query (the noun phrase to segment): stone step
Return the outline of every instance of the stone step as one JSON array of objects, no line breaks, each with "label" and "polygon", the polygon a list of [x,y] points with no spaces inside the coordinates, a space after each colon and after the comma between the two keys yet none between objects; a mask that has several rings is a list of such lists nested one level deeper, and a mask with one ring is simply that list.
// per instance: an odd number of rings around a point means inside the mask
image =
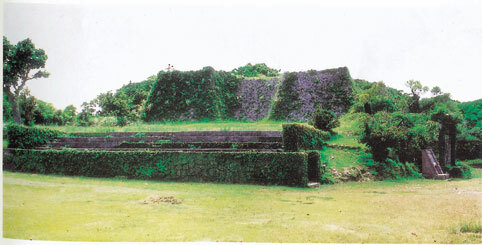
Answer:
[{"label": "stone step", "polygon": [[55,140],[55,142],[60,143],[76,143],[105,142],[112,142],[116,143],[127,142],[141,142],[139,141],[148,142],[156,142],[162,140],[169,140],[169,138],[167,137],[59,137],[59,138]]},{"label": "stone step", "polygon": [[183,142],[282,142],[282,137],[258,136],[188,136],[157,136],[135,137],[61,137],[55,140],[55,142],[68,144],[73,143],[77,143],[84,142],[82,143],[101,142],[114,142],[118,143],[127,142],[156,142],[160,141]]},{"label": "stone step", "polygon": [[449,174],[436,174],[438,175],[434,176],[434,179],[441,180],[445,180],[449,179]]},{"label": "stone step", "polygon": [[115,142],[93,141],[81,141],[79,142],[50,142],[44,145],[45,147],[56,148],[134,148],[158,148],[162,149],[173,148],[181,148],[185,149],[190,148],[216,148],[249,149],[273,149],[282,148],[282,142],[220,142],[222,143],[214,142],[178,142],[160,143],[146,142],[148,143],[140,142]]},{"label": "stone step", "polygon": [[97,133],[69,133],[76,137],[103,137],[107,136],[118,137],[134,137],[138,136],[142,137],[147,136],[157,136],[155,137],[164,136],[253,136],[276,137],[281,137],[282,135],[281,131],[186,131],[182,132],[119,132]]},{"label": "stone step", "polygon": [[173,142],[282,142],[282,137],[277,137],[257,136],[176,136],[168,138]]},{"label": "stone step", "polygon": [[309,182],[307,185],[308,188],[318,188],[320,187],[320,183],[318,182]]},{"label": "stone step", "polygon": [[116,146],[119,148],[205,148],[203,149],[212,148],[220,148],[243,149],[275,149],[282,148],[282,142],[202,142],[204,143],[196,142],[186,142],[180,143],[176,142],[162,143],[140,143],[132,142],[126,143],[126,142]]},{"label": "stone step", "polygon": [[118,146],[122,143],[120,142],[49,142],[51,143],[47,143],[44,147],[57,148],[113,148]]},{"label": "stone step", "polygon": [[[263,152],[282,152],[282,149],[243,149],[221,148],[203,148],[205,149],[196,148],[192,149],[188,148],[89,148],[83,147],[85,148],[75,148],[75,150],[110,151],[148,151],[146,150],[153,151],[171,151],[194,152],[244,152],[248,151]],[[66,148],[56,147],[52,148],[44,147],[39,147],[35,149],[42,150],[61,150]]]}]

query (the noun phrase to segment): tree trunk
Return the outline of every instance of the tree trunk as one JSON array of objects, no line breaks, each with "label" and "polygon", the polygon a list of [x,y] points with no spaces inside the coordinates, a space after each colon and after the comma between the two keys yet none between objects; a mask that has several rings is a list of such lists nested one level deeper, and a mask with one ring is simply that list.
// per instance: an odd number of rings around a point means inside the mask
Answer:
[{"label": "tree trunk", "polygon": [[7,94],[7,98],[11,105],[12,109],[13,118],[15,123],[17,124],[21,124],[21,119],[18,102],[18,96],[17,96],[10,91],[5,91],[5,90],[3,91]]}]

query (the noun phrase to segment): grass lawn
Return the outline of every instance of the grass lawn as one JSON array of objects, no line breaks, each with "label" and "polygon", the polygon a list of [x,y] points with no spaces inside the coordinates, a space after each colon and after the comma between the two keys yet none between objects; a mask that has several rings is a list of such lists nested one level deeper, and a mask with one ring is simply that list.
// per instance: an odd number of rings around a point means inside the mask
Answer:
[{"label": "grass lawn", "polygon": [[[482,215],[482,184],[480,178],[450,181],[416,180],[352,183],[323,186],[319,189],[306,189],[271,186],[239,185],[194,183],[174,183],[134,180],[52,176],[7,172],[3,172],[4,196],[4,237],[20,239],[84,241],[231,241],[258,242],[397,243],[480,243],[481,235],[480,231]],[[177,201],[181,204],[171,204]]]},{"label": "grass lawn", "polygon": [[343,149],[338,149],[330,148],[326,147],[325,149],[320,151],[321,157],[321,162],[328,162],[327,168],[334,168],[340,170],[345,167],[357,166],[361,164],[358,160],[362,152],[357,150]]},{"label": "grass lawn", "polygon": [[251,122],[229,121],[188,121],[153,123],[138,123],[121,127],[95,126],[91,127],[73,126],[47,126],[37,125],[40,127],[50,128],[60,130],[67,132],[143,132],[148,132],[152,131],[165,132],[192,131],[282,131],[282,124],[287,122],[281,121],[274,121],[264,120],[262,121]]}]

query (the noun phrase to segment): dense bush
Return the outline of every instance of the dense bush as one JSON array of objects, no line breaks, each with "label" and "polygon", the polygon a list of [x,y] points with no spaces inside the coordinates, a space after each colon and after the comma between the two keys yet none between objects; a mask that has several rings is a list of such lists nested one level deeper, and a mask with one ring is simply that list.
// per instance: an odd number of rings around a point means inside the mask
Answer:
[{"label": "dense bush", "polygon": [[[57,109],[50,103],[40,100],[35,97],[31,95],[29,90],[25,88],[25,90],[21,92],[18,98],[19,111],[22,119],[22,123],[25,125],[43,124],[44,125],[63,125],[64,123],[62,115],[62,110]],[[6,99],[6,95],[4,95],[3,108],[3,116],[4,122],[9,122],[13,121],[12,108],[10,102]]]},{"label": "dense bush", "polygon": [[158,77],[154,75],[141,82],[135,83],[130,82],[122,87],[116,91],[116,95],[121,93],[126,94],[128,99],[128,103],[131,107],[131,110],[135,111],[139,116],[143,109],[146,100],[157,78]]},{"label": "dense bush", "polygon": [[21,119],[23,124],[26,125],[31,126],[35,124],[35,120],[34,116],[37,109],[37,99],[33,96],[30,95],[30,91],[28,89],[24,89],[20,94],[18,98],[18,102]]},{"label": "dense bush", "polygon": [[438,133],[438,123],[430,120],[430,116],[424,114],[410,113],[397,113],[377,112],[365,125],[365,129],[362,134],[361,138],[361,142],[367,144],[376,162],[384,162],[389,156],[393,159],[402,162],[410,162],[421,163],[421,150],[429,148],[436,149],[436,145]]},{"label": "dense bush", "polygon": [[129,84],[123,86],[114,93],[111,91],[99,94],[96,99],[95,99],[88,104],[98,105],[100,109],[97,113],[98,115],[106,117],[113,116],[116,118],[116,126],[123,126],[131,122],[140,120],[144,109],[145,103],[154,83],[155,83],[157,76],[150,76],[148,79],[138,83],[129,82]]},{"label": "dense bush", "polygon": [[377,179],[381,179],[380,180],[389,178],[394,179],[406,177],[414,177],[421,178],[422,176],[419,168],[415,164],[407,162],[403,163],[388,158],[381,161],[375,161],[372,156],[369,152],[368,154],[361,155],[359,161],[363,163]]},{"label": "dense bush", "polygon": [[448,172],[451,178],[457,178],[470,179],[472,176],[472,167],[466,164],[464,164],[458,161],[456,161],[454,166],[447,165]]},{"label": "dense bush", "polygon": [[36,127],[29,127],[21,125],[13,124],[9,124],[11,125],[7,125],[7,130],[8,148],[25,148],[27,149],[36,147],[44,144],[50,141],[55,139],[64,134],[61,132],[56,130],[35,128]]},{"label": "dense bush", "polygon": [[462,110],[464,118],[468,123],[468,126],[472,128],[473,127],[482,127],[482,99],[481,99],[473,101],[467,102],[466,102],[458,104],[458,107]]},{"label": "dense bush", "polygon": [[460,108],[462,112],[463,118],[464,119],[459,128],[464,138],[474,138],[482,140],[482,99],[458,104],[458,108]]},{"label": "dense bush", "polygon": [[12,106],[8,100],[7,96],[4,92],[3,97],[3,123],[9,122],[13,122]]},{"label": "dense bush", "polygon": [[341,124],[338,120],[336,115],[332,111],[323,109],[318,109],[313,116],[313,126],[317,129],[324,131],[327,131],[333,133],[333,129],[339,126]]},{"label": "dense bush", "polygon": [[96,101],[101,108],[102,109],[99,113],[99,115],[106,116],[114,116],[116,119],[116,126],[124,126],[131,121],[135,121],[136,116],[133,110],[132,112],[132,107],[129,103],[129,99],[126,93],[121,92],[114,95],[111,91],[101,94],[97,97]]},{"label": "dense bush", "polygon": [[176,70],[168,72],[160,72],[146,103],[144,119],[146,121],[179,120],[224,119],[229,119],[234,117],[234,113],[239,106],[239,101],[236,96],[241,79],[230,73],[220,71],[216,71],[210,67],[206,67],[201,70],[195,71],[182,72]]},{"label": "dense bush", "polygon": [[73,105],[70,105],[66,106],[62,113],[63,124],[72,125],[76,122],[75,121],[77,114],[77,108]]},{"label": "dense bush", "polygon": [[334,111],[338,115],[347,112],[353,101],[352,90],[352,79],[347,68],[341,68],[318,71],[297,72],[285,73],[278,92],[278,97],[273,106],[270,118],[276,120],[305,121],[310,121],[317,106],[321,105],[323,108]]},{"label": "dense bush", "polygon": [[354,87],[356,101],[352,107],[352,112],[364,112],[370,114],[374,114],[380,111],[393,112],[397,111],[408,112],[408,102],[409,98],[408,95],[402,93],[402,92],[392,88],[388,87],[382,82],[371,83],[367,84],[358,80],[356,81]]},{"label": "dense bush", "polygon": [[284,151],[290,152],[294,152],[300,150],[309,150],[322,149],[325,145],[325,141],[330,138],[330,133],[323,131],[317,129],[311,126],[297,123],[291,124],[283,124],[282,127],[283,143],[283,147]]},{"label": "dense bush", "polygon": [[94,125],[94,118],[95,108],[95,104],[91,102],[92,103],[83,102],[81,106],[81,111],[77,116],[76,121],[77,125],[84,126],[90,126]]},{"label": "dense bush", "polygon": [[237,68],[232,71],[233,74],[240,75],[246,77],[255,77],[263,75],[269,77],[278,76],[280,70],[273,69],[268,67],[266,64],[262,63],[257,64],[253,65],[250,63],[246,64],[248,65],[242,66]]},{"label": "dense bush", "polygon": [[52,125],[52,124],[59,125],[63,125],[62,112],[61,110],[58,110],[50,103],[45,102],[41,100],[37,100],[37,107],[35,111],[34,112],[34,118],[35,124]]},{"label": "dense bush", "polygon": [[461,139],[457,139],[456,146],[456,158],[460,160],[468,160],[482,158],[482,140],[481,140],[474,138],[470,139],[464,138],[459,138]]},{"label": "dense bush", "polygon": [[35,150],[23,150],[17,149],[5,152],[4,168],[9,170],[47,174],[51,173],[55,174],[89,176],[94,177],[106,177],[125,176],[131,178],[150,179],[176,181],[199,181],[235,183],[275,184],[293,186],[306,186],[308,179],[307,164],[308,154],[303,152],[297,153],[258,153],[254,152],[232,153],[188,153],[184,152],[110,151],[46,150],[41,151]]}]

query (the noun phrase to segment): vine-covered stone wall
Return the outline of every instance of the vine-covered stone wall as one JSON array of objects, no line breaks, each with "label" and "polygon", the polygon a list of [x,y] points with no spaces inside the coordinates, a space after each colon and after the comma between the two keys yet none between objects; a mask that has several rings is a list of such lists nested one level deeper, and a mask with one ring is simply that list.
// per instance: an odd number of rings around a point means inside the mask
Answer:
[{"label": "vine-covered stone wall", "polygon": [[297,72],[285,73],[279,89],[278,96],[272,111],[271,118],[276,120],[299,121],[306,121],[310,120],[317,107],[320,107],[334,111],[338,115],[345,113],[353,103],[352,88],[353,81],[346,67],[339,68],[320,71],[311,70],[306,72]]},{"label": "vine-covered stone wall", "polygon": [[318,71],[312,70],[304,72],[286,72],[282,78],[278,77],[247,78],[224,71],[216,71],[209,66],[198,71],[188,71],[184,72],[178,71],[160,72],[146,103],[144,117],[144,121],[185,120],[195,120],[210,119],[258,121],[268,117],[273,120],[300,121],[306,122],[312,119],[313,114],[319,106],[333,111],[339,115],[347,112],[353,101],[352,92],[353,81],[346,67]]}]

